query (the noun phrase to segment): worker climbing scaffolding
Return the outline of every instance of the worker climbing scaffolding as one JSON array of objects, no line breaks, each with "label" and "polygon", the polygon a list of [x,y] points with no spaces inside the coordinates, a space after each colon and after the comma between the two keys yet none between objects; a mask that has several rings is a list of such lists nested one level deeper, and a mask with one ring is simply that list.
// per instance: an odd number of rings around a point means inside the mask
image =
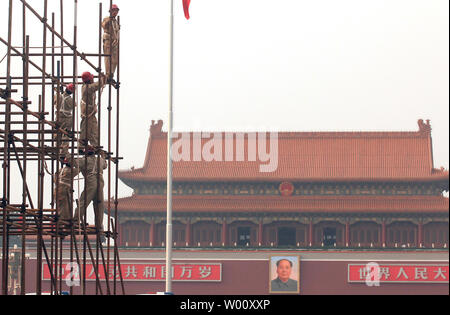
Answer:
[{"label": "worker climbing scaffolding", "polygon": [[102,91],[106,83],[106,78],[104,74],[100,74],[99,82],[94,82],[94,76],[89,72],[84,72],[82,75],[83,86],[82,87],[81,116],[82,118],[80,127],[81,131],[80,138],[81,150],[84,151],[85,147],[89,144],[97,149],[99,146],[98,123],[96,115],[97,112],[96,97],[98,90]]},{"label": "worker climbing scaffolding", "polygon": [[[75,90],[74,84],[68,84],[65,88],[64,92],[57,91],[54,97],[54,103],[56,110],[56,115],[57,119],[58,127],[66,131],[70,134],[74,133],[73,132],[73,107],[77,105],[73,98],[73,94]],[[67,134],[63,133],[59,139],[60,143],[60,149],[59,154],[62,161],[68,157],[69,146],[69,142],[70,138]]]},{"label": "worker climbing scaffolding", "polygon": [[[54,193],[55,197],[58,201],[59,209],[59,215],[58,219],[60,223],[67,224],[67,225],[71,223],[70,206],[73,202],[72,193],[73,179],[80,173],[80,169],[78,159],[70,159],[66,158],[63,162],[64,166],[59,170],[58,183],[59,184],[55,183]],[[56,176],[55,179],[56,182]]]},{"label": "worker climbing scaffolding", "polygon": [[90,203],[93,202],[96,224],[97,229],[101,232],[103,232],[104,203],[104,194],[103,190],[104,186],[103,174],[103,170],[107,168],[107,164],[105,160],[103,151],[97,156],[95,155],[95,151],[92,147],[88,147],[85,153],[87,155],[79,159],[77,163],[80,167],[81,173],[83,174],[85,181],[85,186],[83,191],[79,200],[79,206],[76,210],[74,215],[75,225],[81,225],[81,220],[86,214],[86,210]]}]

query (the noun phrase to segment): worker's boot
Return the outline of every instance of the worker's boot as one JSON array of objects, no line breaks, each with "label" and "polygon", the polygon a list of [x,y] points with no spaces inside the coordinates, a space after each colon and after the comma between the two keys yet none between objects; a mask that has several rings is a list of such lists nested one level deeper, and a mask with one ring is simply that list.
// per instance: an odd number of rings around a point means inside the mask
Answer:
[{"label": "worker's boot", "polygon": [[118,89],[120,87],[120,83],[116,82],[113,78],[112,75],[107,78],[107,83],[112,85],[115,89]]}]

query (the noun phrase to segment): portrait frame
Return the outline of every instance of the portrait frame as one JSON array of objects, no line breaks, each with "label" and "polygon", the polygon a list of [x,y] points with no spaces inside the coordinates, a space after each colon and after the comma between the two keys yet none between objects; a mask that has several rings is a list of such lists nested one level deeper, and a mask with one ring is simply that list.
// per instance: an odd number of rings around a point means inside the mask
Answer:
[{"label": "portrait frame", "polygon": [[[269,259],[269,293],[272,294],[300,294],[300,255],[271,255]],[[277,262],[281,260],[287,260],[292,263],[291,272],[289,279],[295,281],[296,281],[296,288],[292,286],[294,282],[290,281],[290,288],[286,290],[281,289],[277,287],[274,281],[279,281],[277,271]]]}]

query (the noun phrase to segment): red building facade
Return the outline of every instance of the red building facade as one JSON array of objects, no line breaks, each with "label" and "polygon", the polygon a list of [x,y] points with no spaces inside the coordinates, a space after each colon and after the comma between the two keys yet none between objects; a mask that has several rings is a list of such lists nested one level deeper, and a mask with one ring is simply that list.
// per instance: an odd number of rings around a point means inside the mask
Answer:
[{"label": "red building facade", "polygon": [[[419,120],[419,130],[408,132],[284,132],[276,134],[276,167],[273,171],[261,172],[261,165],[267,165],[268,161],[255,156],[254,151],[260,153],[259,141],[267,142],[263,149],[267,153],[274,138],[269,135],[218,133],[183,133],[174,139],[174,151],[179,158],[173,162],[173,237],[174,247],[189,247],[308,248],[312,247],[367,248],[447,248],[449,239],[449,199],[442,194],[448,190],[448,170],[434,168],[430,123]],[[162,121],[152,123],[144,167],[120,172],[118,177],[134,190],[133,196],[118,200],[119,217],[120,247],[163,247],[165,242],[167,133],[162,131]],[[206,157],[195,152],[196,145]]]}]

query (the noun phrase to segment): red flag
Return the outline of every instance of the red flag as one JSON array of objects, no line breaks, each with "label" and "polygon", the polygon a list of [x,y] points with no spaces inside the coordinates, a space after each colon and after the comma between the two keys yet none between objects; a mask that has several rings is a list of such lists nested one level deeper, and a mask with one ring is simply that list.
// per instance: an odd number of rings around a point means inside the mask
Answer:
[{"label": "red flag", "polygon": [[190,0],[183,0],[183,6],[184,12],[186,19],[189,19],[190,18],[189,14],[189,10]]}]

